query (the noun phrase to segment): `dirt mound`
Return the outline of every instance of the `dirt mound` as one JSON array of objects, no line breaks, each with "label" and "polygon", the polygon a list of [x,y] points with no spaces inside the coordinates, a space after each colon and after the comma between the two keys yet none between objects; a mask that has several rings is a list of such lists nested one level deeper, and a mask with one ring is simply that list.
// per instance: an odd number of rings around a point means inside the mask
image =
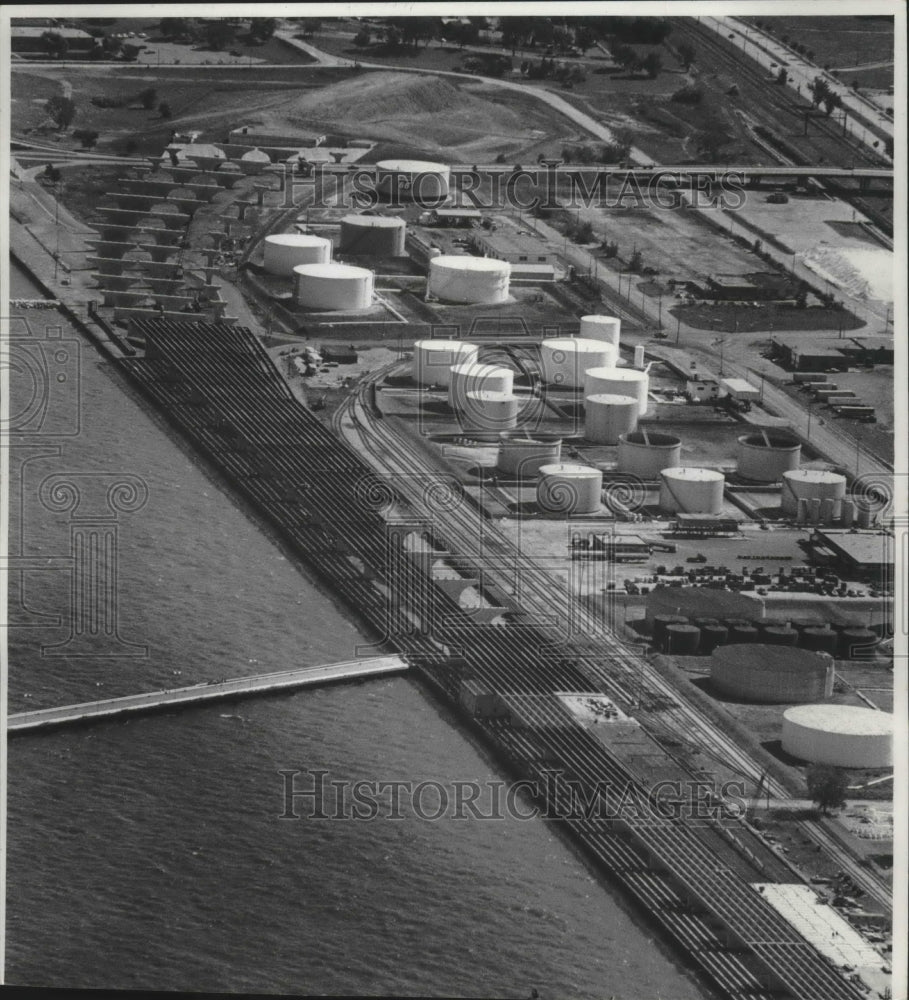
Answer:
[{"label": "dirt mound", "polygon": [[310,125],[352,134],[366,134],[372,138],[411,144],[439,152],[469,149],[473,146],[488,148],[498,140],[527,141],[528,124],[512,110],[438,77],[392,72],[376,72],[347,80],[320,91],[303,95],[286,108],[282,116],[289,124]]}]

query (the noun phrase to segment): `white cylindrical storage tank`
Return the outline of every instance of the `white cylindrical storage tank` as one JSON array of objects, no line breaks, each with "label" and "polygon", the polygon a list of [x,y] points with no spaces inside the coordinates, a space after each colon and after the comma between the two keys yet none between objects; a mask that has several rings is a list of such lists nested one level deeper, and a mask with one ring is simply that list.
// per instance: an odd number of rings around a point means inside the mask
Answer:
[{"label": "white cylindrical storage tank", "polygon": [[467,402],[466,393],[485,390],[502,393],[512,393],[514,371],[502,366],[477,363],[454,365],[450,372],[448,390],[449,404],[456,410],[465,409]]},{"label": "white cylindrical storage tank", "polygon": [[319,311],[342,311],[367,309],[372,304],[374,275],[370,270],[334,262],[299,265],[293,269],[296,280],[296,301],[304,307]]},{"label": "white cylindrical storage tank", "polygon": [[270,165],[271,161],[269,155],[256,147],[243,154],[240,158],[239,165],[240,169],[243,174],[250,175],[260,174],[264,169]]},{"label": "white cylindrical storage tank", "polygon": [[798,470],[801,456],[801,444],[799,439],[790,434],[773,431],[758,431],[738,437],[737,460],[737,469],[740,477],[756,482],[778,482],[786,471]]},{"label": "white cylindrical storage tank", "polygon": [[412,376],[419,385],[432,385],[449,386],[451,368],[461,365],[473,365],[477,364],[478,348],[475,344],[454,340],[428,340],[415,341],[412,366]]},{"label": "white cylindrical storage tank", "polygon": [[675,467],[665,469],[660,472],[660,498],[659,503],[661,511],[668,513],[703,513],[716,514],[721,513],[725,480],[723,474],[713,470],[694,467]]},{"label": "white cylindrical storage tank", "polygon": [[618,446],[618,471],[633,475],[645,481],[655,480],[663,469],[679,467],[681,459],[681,441],[677,436],[661,432],[653,432],[645,430],[637,430],[620,436]]},{"label": "white cylindrical storage tank", "polygon": [[544,441],[524,437],[504,438],[500,445],[497,463],[497,468],[502,472],[521,478],[535,477],[543,465],[559,464],[561,454],[561,440]]},{"label": "white cylindrical storage tank", "polygon": [[537,504],[544,512],[563,515],[596,513],[600,510],[602,489],[602,472],[597,469],[579,464],[560,463],[542,466],[539,470],[539,480],[537,486]]},{"label": "white cylindrical storage tank", "polygon": [[462,429],[477,431],[501,431],[515,428],[519,409],[519,398],[509,392],[494,391],[493,390],[467,390],[463,407],[459,409],[458,414]]},{"label": "white cylindrical storage tank", "polygon": [[620,342],[621,322],[620,318],[602,315],[587,315],[580,318],[580,325],[579,336],[608,343],[618,349]]},{"label": "white cylindrical storage tank", "polygon": [[788,709],[783,713],[782,747],[785,752],[798,759],[814,763],[853,768],[888,768],[893,766],[893,717],[891,713],[856,706],[823,704],[799,706]]},{"label": "white cylindrical storage tank", "polygon": [[508,300],[511,266],[509,262],[491,258],[451,255],[442,254],[431,259],[427,289],[428,294],[441,301],[459,304],[497,304]]},{"label": "white cylindrical storage tank", "polygon": [[796,524],[803,525],[807,523],[809,514],[808,507],[808,500],[801,498],[797,501],[796,520]]},{"label": "white cylindrical storage tank", "polygon": [[182,165],[187,161],[193,161],[202,171],[214,171],[224,164],[227,159],[226,153],[216,145],[201,143],[197,144],[169,145],[161,159],[163,163],[172,163],[171,151],[176,149],[176,156],[178,164]]},{"label": "white cylindrical storage tank", "polygon": [[587,370],[605,367],[613,367],[617,357],[616,349],[605,342],[581,338],[553,338],[543,340],[540,347],[542,376],[544,383],[565,388],[584,388]]},{"label": "white cylindrical storage tank", "polygon": [[834,518],[834,500],[830,497],[822,499],[820,506],[820,515],[819,522],[823,525],[830,525]]},{"label": "white cylindrical storage tank", "polygon": [[452,368],[464,365],[476,365],[479,349],[477,345],[455,340],[429,340],[415,341],[412,366],[412,375],[417,384],[449,387]]},{"label": "white cylindrical storage tank", "polygon": [[590,441],[602,444],[613,445],[617,444],[621,435],[632,432],[637,425],[638,403],[636,397],[602,393],[585,397],[585,438]]},{"label": "white cylindrical storage tank", "polygon": [[634,347],[634,357],[633,364],[635,369],[643,370],[645,366],[645,349],[643,345],[638,345]]},{"label": "white cylindrical storage tank", "polygon": [[445,200],[449,192],[450,170],[448,165],[426,160],[380,160],[376,165],[376,190],[386,198],[396,202],[416,202],[422,204],[439,204]]},{"label": "white cylindrical storage tank", "polygon": [[782,476],[781,509],[785,516],[794,517],[798,514],[798,499],[805,499],[809,501],[809,513],[811,509],[810,501],[815,500],[822,501],[827,498],[834,500],[833,518],[841,517],[842,504],[846,491],[846,478],[842,474],[821,470],[801,469],[784,472]]},{"label": "white cylindrical storage tank", "polygon": [[383,257],[396,257],[405,255],[406,224],[403,218],[384,216],[359,215],[349,215],[341,219],[339,251],[344,254]]},{"label": "white cylindrical storage tank", "polygon": [[644,415],[648,409],[649,376],[646,372],[631,369],[621,369],[613,367],[597,367],[588,370],[584,382],[585,395],[589,395],[602,393],[634,396],[638,402],[638,416]]},{"label": "white cylindrical storage tank", "polygon": [[297,266],[307,264],[324,264],[330,262],[332,246],[331,240],[310,234],[286,233],[267,235],[264,241],[264,267],[267,272],[274,275],[291,276]]}]

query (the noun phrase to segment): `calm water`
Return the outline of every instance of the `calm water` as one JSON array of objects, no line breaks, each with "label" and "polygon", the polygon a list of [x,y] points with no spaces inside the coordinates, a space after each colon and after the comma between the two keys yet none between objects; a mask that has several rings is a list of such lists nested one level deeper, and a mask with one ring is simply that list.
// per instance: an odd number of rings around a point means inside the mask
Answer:
[{"label": "calm water", "polygon": [[[491,759],[417,683],[400,677],[14,739],[9,746],[9,810],[6,980],[27,985],[327,994],[527,997],[533,986],[545,997],[695,1000],[707,996],[544,822],[383,820],[372,823],[282,819],[282,769],[325,768],[335,779],[489,780],[501,777]],[[318,591],[137,402],[89,345],[80,345],[81,432],[72,438],[57,435],[74,425],[68,399],[53,401],[43,431],[13,451],[10,552],[48,560],[12,586],[9,707],[13,711],[352,657],[366,638],[347,614]],[[148,647],[148,656],[43,656],[38,647],[64,641],[70,584],[66,565],[52,561],[69,553],[69,513],[50,510],[38,500],[42,481],[60,471],[137,475],[148,487],[147,505],[118,517],[118,624],[123,641]],[[13,270],[13,295],[39,297],[29,280]],[[34,328],[51,314],[27,313]],[[99,480],[83,480],[85,496]]]}]

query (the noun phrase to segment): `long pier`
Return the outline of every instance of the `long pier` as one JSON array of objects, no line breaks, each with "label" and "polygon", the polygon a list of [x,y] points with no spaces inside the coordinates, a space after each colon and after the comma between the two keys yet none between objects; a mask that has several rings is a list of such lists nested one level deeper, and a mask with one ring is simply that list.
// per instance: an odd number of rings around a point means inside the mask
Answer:
[{"label": "long pier", "polygon": [[8,717],[7,730],[12,734],[143,713],[180,706],[188,706],[242,696],[292,690],[348,680],[382,676],[400,673],[408,669],[408,662],[402,656],[391,655],[324,665],[312,666],[246,677],[241,677],[109,699],[14,714]]}]

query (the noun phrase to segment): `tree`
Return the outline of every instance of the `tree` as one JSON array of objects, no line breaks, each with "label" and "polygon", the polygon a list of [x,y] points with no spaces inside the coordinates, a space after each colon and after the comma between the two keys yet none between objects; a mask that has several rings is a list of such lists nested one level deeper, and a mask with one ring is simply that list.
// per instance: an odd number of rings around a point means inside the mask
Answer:
[{"label": "tree", "polygon": [[43,172],[42,171],[42,176],[52,183],[56,183],[60,181],[62,177],[61,171],[50,163],[47,163]]},{"label": "tree", "polygon": [[630,46],[623,44],[617,44],[612,47],[611,51],[613,58],[620,66],[632,75],[639,66],[639,61],[635,52]]},{"label": "tree", "polygon": [[65,37],[56,32],[46,31],[41,36],[41,40],[48,54],[55,59],[59,59],[66,55],[68,48],[68,43]]},{"label": "tree", "polygon": [[819,106],[831,93],[830,88],[825,79],[820,76],[816,76],[812,82],[807,86],[812,96],[812,100],[815,106]]},{"label": "tree", "polygon": [[365,48],[370,44],[371,38],[371,33],[369,28],[367,25],[363,25],[354,37],[353,42],[354,45],[359,48]]},{"label": "tree", "polygon": [[776,80],[777,84],[781,85],[785,85],[788,79],[788,75],[785,68],[781,68],[778,73]]},{"label": "tree", "polygon": [[264,43],[273,36],[277,27],[277,19],[273,18],[261,18],[255,17],[251,19],[249,33],[252,38]]},{"label": "tree", "polygon": [[650,79],[657,79],[662,68],[662,61],[660,55],[655,52],[650,52],[643,61],[642,66]]},{"label": "tree", "polygon": [[635,249],[629,263],[629,270],[635,273],[640,272],[643,263],[642,252]]},{"label": "tree", "polygon": [[704,130],[696,136],[696,147],[699,153],[703,153],[710,163],[717,163],[722,157],[724,148],[731,144],[732,138],[720,128],[715,127]]},{"label": "tree", "polygon": [[217,51],[229,46],[235,40],[235,27],[224,19],[212,19],[205,22],[204,29],[204,39],[210,49]]},{"label": "tree", "polygon": [[159,23],[159,29],[162,35],[166,38],[175,38],[182,37],[188,33],[189,29],[189,24],[188,19],[180,17],[164,17]]},{"label": "tree", "polygon": [[72,134],[75,139],[79,140],[84,148],[91,148],[96,144],[99,134],[97,131],[86,129],[74,130]]},{"label": "tree", "polygon": [[823,101],[825,112],[829,117],[836,108],[841,107],[842,101],[839,95],[833,92],[829,92],[824,96]]},{"label": "tree", "polygon": [[157,99],[157,90],[153,87],[148,87],[141,91],[137,96],[144,109],[150,110],[154,107]]},{"label": "tree", "polygon": [[807,770],[806,781],[810,796],[824,814],[845,804],[849,778],[848,773],[843,769],[827,765],[813,765]]},{"label": "tree", "polygon": [[171,117],[172,113],[171,107],[166,101],[162,101],[158,106],[158,110],[161,117],[167,119]]},{"label": "tree", "polygon": [[687,42],[681,42],[678,47],[678,56],[684,68],[688,70],[695,61],[696,53],[694,46]]},{"label": "tree", "polygon": [[76,115],[76,105],[72,100],[59,95],[55,95],[46,102],[45,107],[46,112],[52,119],[60,130],[65,130],[72,123]]}]

